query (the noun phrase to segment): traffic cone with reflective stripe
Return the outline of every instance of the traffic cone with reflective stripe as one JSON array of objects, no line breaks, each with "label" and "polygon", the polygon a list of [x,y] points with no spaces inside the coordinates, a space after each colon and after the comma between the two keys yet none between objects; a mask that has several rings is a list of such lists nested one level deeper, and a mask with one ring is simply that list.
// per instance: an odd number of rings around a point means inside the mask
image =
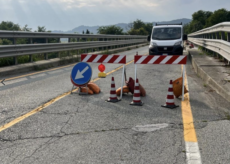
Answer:
[{"label": "traffic cone with reflective stripe", "polygon": [[112,77],[111,86],[110,96],[108,100],[106,101],[109,102],[116,102],[121,101],[117,98],[115,85],[114,78],[115,77]]},{"label": "traffic cone with reflective stripe", "polygon": [[138,79],[136,79],[135,88],[134,89],[133,100],[130,104],[130,105],[134,105],[141,106],[143,105],[143,101],[142,103],[140,96],[140,91]]},{"label": "traffic cone with reflective stripe", "polygon": [[173,108],[179,107],[179,106],[174,104],[174,96],[173,89],[172,80],[170,80],[169,89],[168,87],[168,92],[167,96],[166,103],[165,105],[162,105],[162,107],[174,109]]}]

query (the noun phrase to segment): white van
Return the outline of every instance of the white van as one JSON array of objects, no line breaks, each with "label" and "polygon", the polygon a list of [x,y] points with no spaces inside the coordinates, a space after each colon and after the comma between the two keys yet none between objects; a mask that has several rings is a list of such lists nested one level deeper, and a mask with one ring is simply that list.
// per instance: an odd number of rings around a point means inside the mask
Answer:
[{"label": "white van", "polygon": [[149,35],[148,37],[148,41],[150,41],[149,50],[149,55],[183,55],[183,41],[186,40],[187,40],[187,35],[183,35],[183,27],[182,23],[179,24],[155,24],[157,25],[153,26],[151,37],[151,39]]}]

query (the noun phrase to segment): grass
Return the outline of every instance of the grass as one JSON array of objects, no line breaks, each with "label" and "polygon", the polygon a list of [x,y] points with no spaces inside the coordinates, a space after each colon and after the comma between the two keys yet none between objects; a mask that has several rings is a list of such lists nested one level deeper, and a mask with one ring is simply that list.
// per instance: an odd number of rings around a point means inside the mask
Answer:
[{"label": "grass", "polygon": [[230,120],[230,114],[226,112],[225,111],[225,116],[227,120]]},{"label": "grass", "polygon": [[207,87],[207,84],[203,84],[204,87]]}]

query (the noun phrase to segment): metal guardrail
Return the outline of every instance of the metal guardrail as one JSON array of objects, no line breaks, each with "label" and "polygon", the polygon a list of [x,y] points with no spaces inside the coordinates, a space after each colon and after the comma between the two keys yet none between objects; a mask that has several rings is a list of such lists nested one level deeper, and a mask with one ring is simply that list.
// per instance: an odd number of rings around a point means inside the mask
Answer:
[{"label": "metal guardrail", "polygon": [[197,39],[189,38],[189,41],[193,42],[195,44],[203,47],[219,54],[227,60],[230,61],[230,41],[229,43],[225,41],[219,40],[202,39]]},{"label": "metal guardrail", "polygon": [[0,30],[0,38],[99,38],[104,38],[124,39],[146,39],[147,37],[148,36],[132,35],[103,35],[83,34],[78,34],[60,33],[42,32],[33,32],[15,31],[6,31]]},{"label": "metal guardrail", "polygon": [[[54,52],[66,51],[75,50],[84,50],[107,47],[127,45],[134,44],[138,44],[147,42],[147,36],[133,35],[103,35],[81,34],[58,33],[44,32],[35,32],[13,31],[4,31],[0,30],[0,38],[13,38],[13,41],[14,45],[10,45],[4,46],[0,45],[0,58],[7,57],[14,57],[14,61],[16,65],[17,63],[17,57],[19,56],[26,55],[30,55],[30,61],[32,62],[32,57],[31,55],[44,53],[44,58],[48,60],[48,55],[45,53]],[[16,42],[17,38],[31,38],[29,39],[38,38],[42,38],[46,39],[46,43],[39,44],[30,44],[16,45]],[[63,38],[77,38],[78,40],[77,42],[61,43],[47,43],[49,38]],[[80,38],[84,39],[88,38],[92,39],[96,39],[99,41],[88,41],[80,42],[79,41]],[[100,41],[98,40],[102,40],[104,41]],[[32,39],[31,42],[32,43]]]},{"label": "metal guardrail", "polygon": [[203,29],[188,35],[189,37],[191,36],[195,36],[204,34],[208,34],[218,32],[230,32],[230,22],[222,22],[224,23],[220,23],[208,28]]},{"label": "metal guardrail", "polygon": [[220,55],[229,62],[230,60],[230,22],[223,22],[208,28],[206,28],[188,35],[188,40],[196,45],[202,46],[203,47],[214,52],[219,54]]},{"label": "metal guardrail", "polygon": [[143,39],[133,39],[131,40],[103,41],[97,41],[81,42],[61,43],[38,44],[15,45],[4,46],[0,46],[0,57],[8,57],[25,55],[34,54],[44,53],[53,52],[66,51],[71,50],[88,49],[102,47],[125,45],[132,44],[143,43],[147,41]]}]

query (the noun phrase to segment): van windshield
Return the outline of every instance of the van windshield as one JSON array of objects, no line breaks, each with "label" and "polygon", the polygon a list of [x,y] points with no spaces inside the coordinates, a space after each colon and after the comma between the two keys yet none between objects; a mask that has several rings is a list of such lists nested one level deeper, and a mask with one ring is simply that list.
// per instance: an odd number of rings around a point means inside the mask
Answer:
[{"label": "van windshield", "polygon": [[154,28],[153,31],[152,35],[152,39],[157,40],[169,40],[180,39],[181,37],[181,28],[179,27],[165,27],[163,28]]}]

